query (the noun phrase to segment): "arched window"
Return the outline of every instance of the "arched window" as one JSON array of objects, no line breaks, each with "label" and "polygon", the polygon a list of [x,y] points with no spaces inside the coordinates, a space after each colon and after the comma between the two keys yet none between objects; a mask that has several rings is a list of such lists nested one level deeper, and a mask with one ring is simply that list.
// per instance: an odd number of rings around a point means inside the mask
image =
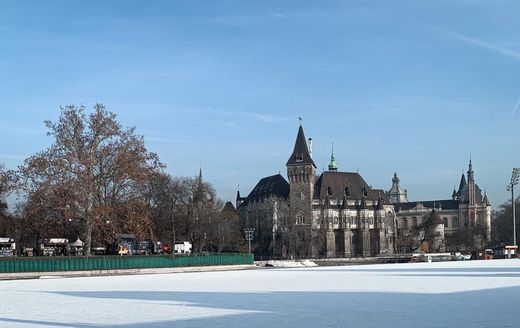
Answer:
[{"label": "arched window", "polygon": [[296,219],[296,224],[304,224],[304,219],[302,214],[299,214]]},{"label": "arched window", "polygon": [[443,219],[444,228],[445,226],[447,229],[448,225],[448,219],[449,218],[445,217]]}]

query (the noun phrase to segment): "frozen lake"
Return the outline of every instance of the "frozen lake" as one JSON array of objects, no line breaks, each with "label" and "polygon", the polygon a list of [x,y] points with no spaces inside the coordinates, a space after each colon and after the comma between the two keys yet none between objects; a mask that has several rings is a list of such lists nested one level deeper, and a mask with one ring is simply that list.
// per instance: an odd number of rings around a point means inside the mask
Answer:
[{"label": "frozen lake", "polygon": [[266,327],[519,327],[518,304],[520,300],[520,260],[496,260],[490,261],[402,264],[258,270],[151,275],[0,281],[1,306],[0,311],[0,327]]}]

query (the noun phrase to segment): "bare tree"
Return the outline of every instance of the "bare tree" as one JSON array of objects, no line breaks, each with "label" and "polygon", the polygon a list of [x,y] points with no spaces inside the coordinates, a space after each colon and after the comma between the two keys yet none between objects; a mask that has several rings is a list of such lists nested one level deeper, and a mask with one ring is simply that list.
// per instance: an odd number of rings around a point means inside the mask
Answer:
[{"label": "bare tree", "polygon": [[39,208],[36,204],[40,201],[40,209],[46,209],[46,217],[50,220],[55,219],[57,215],[48,211],[51,207],[55,212],[61,210],[66,218],[79,220],[85,240],[86,254],[90,254],[93,236],[101,236],[114,231],[126,230],[141,234],[150,233],[150,215],[147,205],[139,194],[139,186],[149,180],[162,166],[156,154],[147,151],[143,137],[136,134],[134,128],[123,128],[117,120],[116,115],[100,104],[95,104],[93,112],[87,114],[84,107],[68,106],[61,109],[61,114],[57,122],[45,121],[48,131],[48,135],[54,137],[54,143],[47,149],[28,158],[20,169],[23,185],[31,201],[36,202],[28,206]]}]

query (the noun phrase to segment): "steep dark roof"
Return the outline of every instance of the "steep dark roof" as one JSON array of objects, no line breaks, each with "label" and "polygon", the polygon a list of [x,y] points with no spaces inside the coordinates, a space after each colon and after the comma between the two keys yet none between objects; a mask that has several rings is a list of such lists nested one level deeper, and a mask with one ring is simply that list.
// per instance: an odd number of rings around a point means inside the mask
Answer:
[{"label": "steep dark roof", "polygon": [[310,154],[304,132],[302,126],[300,125],[294,147],[293,151],[289,159],[286,164],[288,166],[295,165],[299,165],[312,164],[316,169],[316,165],[312,159]]},{"label": "steep dark roof", "polygon": [[220,213],[220,214],[222,218],[229,219],[236,219],[238,216],[238,214],[234,206],[231,202],[227,201]]},{"label": "steep dark roof", "polygon": [[458,209],[459,204],[459,200],[436,200],[432,201],[418,201],[414,202],[398,203],[394,204],[395,211],[398,212],[401,210],[409,210],[414,208],[420,203],[426,208],[430,208],[432,209],[441,207],[440,208],[444,210]]},{"label": "steep dark roof", "polygon": [[261,179],[246,198],[244,202],[239,207],[245,206],[250,203],[257,202],[261,201],[271,196],[275,196],[283,198],[288,198],[290,190],[289,183],[279,174],[267,177]]},{"label": "steep dark roof", "polygon": [[357,173],[351,172],[346,172],[324,171],[316,181],[314,199],[325,199],[328,194],[329,186],[332,192],[332,194],[328,197],[335,199],[342,199],[347,192],[348,187],[348,193],[347,198],[352,199],[363,199],[363,190],[366,190],[367,194],[366,197],[372,200],[376,200],[384,195],[383,190],[375,189],[371,189],[361,176]]},{"label": "steep dark roof", "polygon": [[426,219],[426,223],[428,224],[435,225],[439,225],[443,224],[443,221],[438,213],[435,209],[433,209]]},{"label": "steep dark roof", "polygon": [[[469,185],[467,184],[463,186],[463,187],[459,192],[458,196],[459,200],[463,203],[468,203],[469,201]],[[482,193],[480,189],[477,184],[474,184],[475,188],[475,203],[478,204],[482,203],[483,201]]]},{"label": "steep dark roof", "polygon": [[459,188],[457,194],[458,195],[460,195],[461,191],[462,191],[463,187],[467,185],[465,176],[466,175],[462,174],[461,179],[459,184]]}]

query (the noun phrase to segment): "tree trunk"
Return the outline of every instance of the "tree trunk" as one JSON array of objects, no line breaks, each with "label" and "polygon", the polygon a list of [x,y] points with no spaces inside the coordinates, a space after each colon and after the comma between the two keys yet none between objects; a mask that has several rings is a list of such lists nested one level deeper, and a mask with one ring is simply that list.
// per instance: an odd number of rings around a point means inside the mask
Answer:
[{"label": "tree trunk", "polygon": [[171,256],[174,257],[175,253],[175,249],[176,237],[175,228],[174,213],[172,208],[171,213],[171,228],[172,232],[171,239]]},{"label": "tree trunk", "polygon": [[90,219],[87,216],[86,221],[85,241],[84,252],[84,254],[87,256],[91,256],[91,247],[92,239],[93,225]]}]

